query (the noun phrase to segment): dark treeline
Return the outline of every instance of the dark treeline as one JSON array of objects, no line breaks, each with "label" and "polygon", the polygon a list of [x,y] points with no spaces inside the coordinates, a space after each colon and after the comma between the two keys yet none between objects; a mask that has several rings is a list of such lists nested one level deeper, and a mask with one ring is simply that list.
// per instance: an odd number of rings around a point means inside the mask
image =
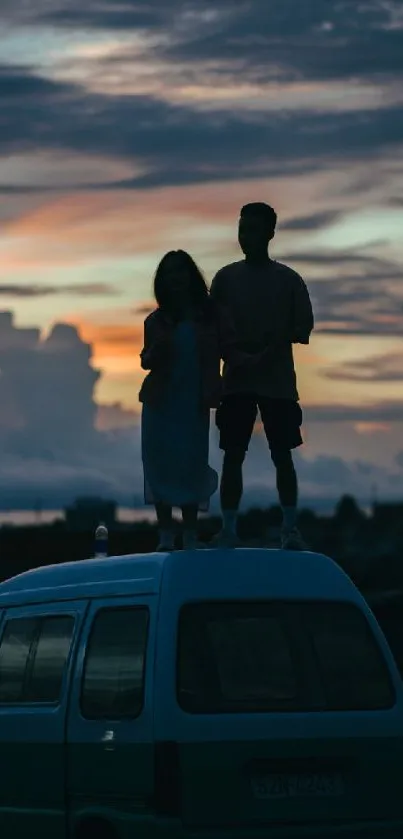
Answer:
[{"label": "dark treeline", "polygon": [[[299,516],[299,523],[302,533],[312,550],[329,555],[343,567],[361,590],[382,591],[386,589],[403,589],[403,504],[376,504],[370,513],[365,513],[352,497],[345,496],[339,502],[333,515],[326,516],[302,509]],[[104,511],[92,508],[90,517],[88,506],[74,507],[74,517],[70,515],[54,524],[19,527],[3,526],[0,530],[0,578],[4,579],[36,566],[89,558],[93,555],[95,526],[100,519],[105,518]],[[116,521],[114,504],[109,504],[109,554],[114,555],[154,551],[157,543],[156,525],[146,522],[127,524]],[[281,514],[277,507],[268,509],[252,509],[239,518],[239,535],[245,545],[277,547],[279,540]],[[221,524],[218,518],[201,518],[200,525],[200,537],[208,543]],[[177,545],[181,545],[179,527]]]}]

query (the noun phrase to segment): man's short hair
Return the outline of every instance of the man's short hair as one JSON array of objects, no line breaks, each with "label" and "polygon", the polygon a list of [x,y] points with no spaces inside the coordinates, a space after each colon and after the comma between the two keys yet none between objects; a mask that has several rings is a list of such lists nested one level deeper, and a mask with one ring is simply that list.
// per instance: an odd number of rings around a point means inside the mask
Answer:
[{"label": "man's short hair", "polygon": [[253,203],[249,203],[243,206],[241,210],[240,217],[243,218],[253,216],[257,216],[266,222],[268,231],[272,232],[275,230],[277,222],[277,215],[274,209],[269,205],[263,202],[255,202]]}]

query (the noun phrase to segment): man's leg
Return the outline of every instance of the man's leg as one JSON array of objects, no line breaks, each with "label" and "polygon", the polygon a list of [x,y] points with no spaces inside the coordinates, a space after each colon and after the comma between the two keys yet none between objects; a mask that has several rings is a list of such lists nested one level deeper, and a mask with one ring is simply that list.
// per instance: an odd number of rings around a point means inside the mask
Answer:
[{"label": "man's leg", "polygon": [[283,515],[282,546],[290,550],[305,549],[306,547],[297,528],[298,483],[292,455],[292,450],[302,444],[301,432],[302,412],[298,403],[288,400],[263,399],[258,402],[266,434],[270,448],[272,460],[276,470],[276,482],[279,499]]},{"label": "man's leg", "polygon": [[222,530],[213,541],[213,545],[235,547],[239,542],[237,535],[237,525],[238,511],[243,491],[242,467],[252,434],[257,412],[256,398],[251,394],[238,394],[226,397],[217,412],[216,423],[220,432],[220,447],[224,452],[223,466],[220,487],[220,494],[223,523]]},{"label": "man's leg", "polygon": [[282,548],[289,550],[306,550],[307,546],[304,541],[298,529],[297,522],[298,482],[291,451],[287,449],[272,449],[271,453],[272,459],[276,469],[276,480],[278,493],[283,515],[282,542]]},{"label": "man's leg", "polygon": [[242,449],[232,448],[224,452],[222,473],[220,487],[220,495],[223,523],[223,533],[236,537],[237,533],[236,529],[237,523],[238,511],[243,492],[243,480],[242,469],[245,456],[245,452]]},{"label": "man's leg", "polygon": [[286,449],[282,450],[271,450],[272,460],[276,470],[276,483],[280,504],[282,508],[284,529],[291,531],[296,527],[297,517],[298,489],[297,477],[292,457],[291,451]]}]

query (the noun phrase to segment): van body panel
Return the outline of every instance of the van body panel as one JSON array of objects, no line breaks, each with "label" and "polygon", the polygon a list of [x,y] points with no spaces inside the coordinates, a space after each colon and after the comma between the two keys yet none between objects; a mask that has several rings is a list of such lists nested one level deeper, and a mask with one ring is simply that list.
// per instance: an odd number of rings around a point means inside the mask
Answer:
[{"label": "van body panel", "polygon": [[125,594],[141,595],[154,594],[159,591],[163,565],[164,555],[152,554],[102,559],[93,559],[37,568],[20,574],[0,584],[0,609],[7,606],[31,603],[63,601],[80,598],[91,598],[118,596]]},{"label": "van body panel", "polygon": [[7,610],[3,623],[9,619],[45,617],[73,616],[75,620],[72,642],[59,703],[51,704],[0,704],[0,834],[3,839],[21,839],[30,835],[48,839],[67,836],[65,769],[65,759],[66,717],[69,693],[68,686],[71,673],[74,667],[74,647],[84,618],[87,605],[85,601],[73,601],[68,604],[55,603],[51,605],[21,607]]}]

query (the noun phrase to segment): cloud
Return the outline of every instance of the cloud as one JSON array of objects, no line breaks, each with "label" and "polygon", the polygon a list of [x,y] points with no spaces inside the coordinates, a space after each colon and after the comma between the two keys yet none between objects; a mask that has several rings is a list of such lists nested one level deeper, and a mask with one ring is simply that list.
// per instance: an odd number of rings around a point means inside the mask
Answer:
[{"label": "cloud", "polygon": [[139,420],[139,413],[126,408],[119,402],[111,404],[99,404],[97,407],[96,426],[99,431],[115,431],[124,428],[137,428]]},{"label": "cloud", "polygon": [[268,119],[264,110],[253,115],[242,113],[199,114],[192,105],[182,106],[167,103],[155,96],[117,95],[111,96],[86,92],[79,83],[64,83],[41,78],[31,71],[5,67],[1,75],[0,95],[3,128],[0,139],[0,151],[5,154],[35,150],[89,154],[134,162],[141,169],[134,177],[105,182],[104,187],[110,189],[128,189],[249,177],[276,176],[291,172],[316,171],[331,161],[368,160],[383,149],[390,154],[403,143],[400,103],[380,110],[332,114],[327,112],[315,113],[309,108],[290,113],[280,118]]},{"label": "cloud", "polygon": [[[261,79],[273,78],[285,81],[303,78],[312,80],[333,79],[376,78],[380,75],[395,76],[402,73],[403,35],[402,9],[399,3],[376,0],[366,3],[358,3],[353,0],[319,0],[309,4],[286,0],[280,4],[269,4],[264,0],[253,0],[231,8],[232,14],[222,17],[211,31],[192,32],[193,36],[168,42],[165,52],[172,60],[219,60],[224,64],[241,67],[243,76],[252,75]],[[225,1],[214,3],[216,10],[225,9]]]},{"label": "cloud", "polygon": [[137,316],[145,316],[149,315],[153,311],[155,307],[155,303],[152,301],[148,302],[145,302],[141,304],[134,308],[133,313]]},{"label": "cloud", "polygon": [[79,283],[75,284],[54,286],[42,284],[41,285],[15,284],[2,283],[0,286],[0,296],[4,296],[18,298],[37,298],[58,295],[62,295],[78,297],[107,296],[118,295],[117,289],[106,283]]},{"label": "cloud", "polygon": [[281,230],[286,231],[315,231],[332,224],[339,219],[342,215],[341,211],[337,210],[324,210],[324,211],[312,214],[295,217],[281,223]]},{"label": "cloud", "polygon": [[143,341],[143,325],[138,323],[112,323],[102,320],[98,322],[93,320],[77,319],[76,324],[85,341],[91,345],[95,345],[98,357],[102,357],[103,353],[115,353],[119,355],[127,355],[132,356],[138,353],[142,347]]},{"label": "cloud", "polygon": [[[401,283],[401,267],[390,259],[370,253],[363,253],[361,249],[354,248],[346,251],[319,250],[315,251],[290,251],[281,254],[281,260],[301,271],[307,278],[309,288],[314,305],[316,323],[315,334],[352,335],[370,335],[401,336],[403,328],[403,293]],[[322,269],[325,273],[316,273]]]},{"label": "cloud", "polygon": [[382,355],[372,356],[364,359],[348,361],[324,372],[324,375],[328,378],[335,380],[345,381],[370,382],[402,382],[403,356],[402,352],[395,352]]},{"label": "cloud", "polygon": [[[398,271],[398,266],[390,259],[369,254],[362,253],[362,249],[355,248],[347,248],[343,251],[338,250],[326,249],[311,251],[286,251],[281,254],[281,259],[289,263],[304,264],[312,266],[328,266],[332,268],[335,274],[346,265],[350,266],[353,265],[359,270],[366,271],[376,268],[383,272],[386,270],[394,277]],[[371,242],[372,248],[381,243]]]},{"label": "cloud", "polygon": [[94,388],[101,374],[93,365],[91,347],[84,342],[74,326],[64,323],[55,324],[47,337],[41,337],[39,330],[15,327],[11,313],[0,313],[0,320],[0,455],[0,505],[11,507],[34,503],[40,497],[45,505],[64,505],[78,494],[97,493],[127,500],[141,490],[141,463],[138,434],[132,427],[125,437],[122,427],[119,436],[96,429],[97,409],[94,398]]},{"label": "cloud", "polygon": [[304,415],[307,422],[312,423],[326,423],[345,422],[349,423],[368,422],[393,422],[402,423],[403,419],[403,400],[387,400],[370,403],[361,403],[356,405],[348,404],[336,404],[332,405],[318,404],[304,407]]},{"label": "cloud", "polygon": [[[399,485],[396,483],[392,491],[391,479],[396,476],[396,466],[378,465],[369,459],[354,458],[350,460],[339,455],[329,455],[323,452],[314,456],[309,453],[309,447],[304,447],[304,450],[295,452],[294,456],[300,487],[300,505],[307,505],[313,500],[324,499],[335,500],[344,494],[352,494],[362,501],[367,501],[369,482],[378,486],[379,493],[386,497],[399,496]],[[275,486],[275,474],[270,459],[267,444],[262,434],[254,434],[244,467],[245,487],[244,509],[251,503],[267,506],[277,502],[277,494]],[[215,459],[215,444],[212,445],[212,465],[220,468],[221,458]]]},{"label": "cloud", "polygon": [[75,327],[64,323],[56,323],[46,338],[41,338],[39,329],[17,328],[14,324],[12,312],[3,312],[0,316],[0,379],[1,403],[11,405],[23,438],[30,441],[34,453],[38,447],[48,448],[59,439],[68,440],[75,437],[92,437],[96,409],[93,397],[93,391],[100,374],[91,367],[91,347],[82,341]]},{"label": "cloud", "polygon": [[117,3],[113,0],[105,0],[101,3],[96,0],[88,0],[85,6],[74,0],[37,0],[34,6],[30,3],[21,3],[17,6],[8,0],[2,0],[1,17],[10,24],[28,25],[41,27],[48,26],[79,30],[98,29],[114,30],[139,29],[147,29],[156,25],[160,25],[169,19],[176,9],[181,9],[185,5],[184,0],[171,0],[169,11],[164,3],[159,0],[127,0],[123,3]]},{"label": "cloud", "polygon": [[[94,401],[94,389],[100,374],[94,367],[91,348],[71,324],[57,323],[46,338],[41,337],[38,329],[20,329],[15,326],[10,313],[0,315],[0,404],[4,407],[0,415],[0,505],[15,506],[33,505],[39,497],[44,506],[64,506],[77,495],[89,493],[115,498],[119,504],[142,505],[142,476],[139,414],[124,409],[119,404],[97,407]],[[388,487],[395,474],[390,466],[379,467],[369,461],[356,459],[351,463],[340,457],[322,454],[308,457],[304,454],[296,454],[301,491],[306,502],[314,498],[336,498],[343,492],[353,492],[361,498],[366,496],[368,476],[381,486]],[[276,501],[274,472],[264,436],[255,433],[245,467],[245,489],[244,508],[253,503],[269,504]],[[324,407],[317,406],[306,411],[307,422],[366,419],[375,422],[378,418],[402,421],[402,402],[388,405]],[[136,332],[116,334],[113,328],[105,331],[105,325],[99,325],[98,340],[104,340],[104,352],[119,351],[120,344],[136,337]],[[217,431],[212,423],[211,434],[211,463],[216,469],[221,469],[222,455],[218,450]],[[218,511],[218,496],[213,499],[212,510]]]},{"label": "cloud", "polygon": [[215,0],[214,5],[206,0],[172,0],[168,7],[162,0],[131,0],[118,4],[109,0],[102,3],[90,0],[84,5],[75,0],[38,0],[35,5],[27,3],[14,4],[7,0],[3,0],[1,14],[4,21],[15,26],[19,24],[64,28],[78,31],[101,30],[118,33],[140,32],[158,37],[156,52],[172,62],[218,61],[225,67],[242,68],[242,73],[261,80],[269,78],[288,80],[302,77],[314,80],[333,79],[374,78],[399,74],[402,70],[402,10],[398,0],[371,0],[366,3],[358,3],[354,0],[321,0],[303,5],[293,0],[284,0],[281,4],[269,4],[264,0],[250,0],[237,4],[230,4],[225,0]]}]

